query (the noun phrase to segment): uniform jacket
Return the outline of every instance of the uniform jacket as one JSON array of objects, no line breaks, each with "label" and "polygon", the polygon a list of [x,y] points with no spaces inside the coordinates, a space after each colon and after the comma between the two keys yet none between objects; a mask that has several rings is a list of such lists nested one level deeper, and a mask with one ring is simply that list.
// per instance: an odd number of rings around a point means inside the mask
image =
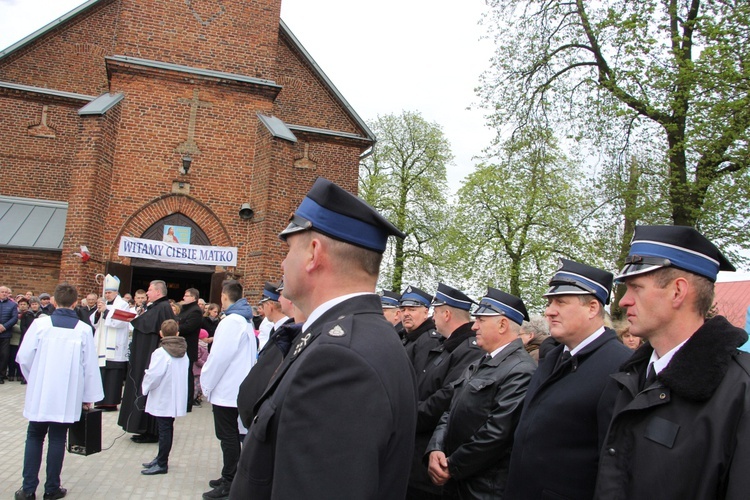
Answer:
[{"label": "uniform jacket", "polygon": [[230,495],[232,499],[379,500],[403,499],[405,495],[414,440],[416,405],[414,375],[402,345],[383,316],[379,295],[365,294],[346,299],[325,312],[298,336],[274,378],[256,405],[256,414],[245,441]]},{"label": "uniform jacket", "polygon": [[50,316],[39,317],[30,326],[19,348],[16,359],[28,384],[23,414],[29,421],[46,422],[71,423],[79,420],[82,410],[82,402],[91,403],[102,400],[104,396],[91,327],[78,319],[73,309],[59,308]]},{"label": "uniform jacket", "polygon": [[567,361],[556,367],[564,347],[560,344],[544,358],[534,376],[527,392],[520,424],[516,431],[506,498],[517,500],[544,499],[587,499],[592,497],[596,479],[598,453],[611,417],[617,390],[610,376],[633,352],[618,341],[614,330],[606,329],[599,337]]},{"label": "uniform jacket", "polygon": [[214,338],[213,347],[206,362],[202,368],[200,381],[202,390],[207,400],[213,404],[225,407],[237,408],[237,398],[240,385],[256,362],[257,350],[253,326],[250,320],[252,316],[252,310],[245,298],[241,299],[227,309],[225,318],[219,323]]},{"label": "uniform jacket", "polygon": [[239,416],[244,426],[249,427],[255,415],[254,412],[255,404],[263,393],[288,352],[292,341],[301,331],[302,323],[295,324],[292,318],[286,323],[274,331],[258,355],[258,359],[240,386],[237,401]]},{"label": "uniform jacket", "polygon": [[432,350],[437,347],[443,342],[444,338],[436,331],[433,318],[428,318],[418,327],[405,335],[403,342],[409,357],[412,362],[418,380],[425,369]]},{"label": "uniform jacket", "polygon": [[655,382],[641,391],[639,385],[653,350],[649,345],[642,346],[614,377],[620,389],[615,405],[614,414],[601,455],[595,498],[608,500],[656,498],[660,500],[721,499],[741,500],[750,497],[750,354],[736,350],[749,338],[744,331],[731,325],[724,317],[718,316],[705,322],[675,354],[666,368],[660,372]]},{"label": "uniform jacket", "polygon": [[536,365],[525,350],[521,339],[515,339],[493,358],[479,360],[472,364],[465,375],[454,384],[454,392],[449,411],[442,416],[426,451],[425,461],[431,451],[440,450],[446,454],[451,478],[445,487],[448,496],[463,499],[499,499],[503,497],[513,439],[513,433],[520,417],[523,399]]},{"label": "uniform jacket", "polygon": [[189,358],[185,355],[186,343],[181,337],[168,337],[163,340],[174,343],[182,339],[182,348],[171,348],[171,353],[167,351],[164,345],[153,352],[151,356],[149,366],[145,373],[142,384],[142,393],[147,396],[145,411],[151,415],[159,417],[180,417],[186,415],[187,383],[187,375],[190,364]]},{"label": "uniform jacket", "polygon": [[427,473],[427,469],[423,461],[424,452],[441,417],[449,409],[453,392],[451,384],[464,375],[469,365],[482,357],[485,353],[477,344],[475,335],[471,328],[472,323],[466,323],[458,328],[445,340],[429,351],[426,367],[418,377],[418,408],[417,429],[411,474],[409,483],[411,487],[437,494],[443,489],[433,484]]}]

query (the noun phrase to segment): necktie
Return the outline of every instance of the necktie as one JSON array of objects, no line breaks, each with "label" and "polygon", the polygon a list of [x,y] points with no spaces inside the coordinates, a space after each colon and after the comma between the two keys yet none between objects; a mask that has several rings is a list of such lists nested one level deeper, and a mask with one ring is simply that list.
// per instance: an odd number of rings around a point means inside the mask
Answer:
[{"label": "necktie", "polygon": [[556,370],[565,363],[572,357],[570,351],[566,350],[564,350],[562,354],[558,359],[555,369]]},{"label": "necktie", "polygon": [[648,366],[646,373],[647,374],[642,385],[641,390],[647,388],[651,385],[656,381],[656,372],[653,366],[653,361]]}]

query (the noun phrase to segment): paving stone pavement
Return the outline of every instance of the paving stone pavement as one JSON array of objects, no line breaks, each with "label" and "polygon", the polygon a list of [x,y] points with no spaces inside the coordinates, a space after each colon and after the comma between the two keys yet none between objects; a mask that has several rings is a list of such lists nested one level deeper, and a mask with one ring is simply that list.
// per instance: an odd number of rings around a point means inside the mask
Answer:
[{"label": "paving stone pavement", "polygon": [[[222,458],[219,441],[215,438],[211,408],[207,402],[201,408],[194,407],[192,412],[176,420],[173,446],[170,457],[168,474],[147,477],[140,474],[141,464],[156,457],[158,444],[134,444],[117,424],[118,412],[103,412],[102,448],[110,448],[86,457],[66,452],[61,478],[63,487],[69,490],[66,498],[97,499],[201,498],[202,493],[209,490],[208,481],[220,477]],[[7,381],[0,388],[0,488],[0,499],[10,499],[22,483],[22,470],[27,421],[22,415],[26,385]],[[43,461],[40,473],[40,484],[36,492],[40,500],[44,492],[45,468]]]}]

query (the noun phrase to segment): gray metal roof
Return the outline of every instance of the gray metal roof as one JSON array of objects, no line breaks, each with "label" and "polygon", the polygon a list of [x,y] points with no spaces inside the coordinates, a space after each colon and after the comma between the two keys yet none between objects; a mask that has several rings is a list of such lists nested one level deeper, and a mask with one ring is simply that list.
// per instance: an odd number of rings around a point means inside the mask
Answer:
[{"label": "gray metal roof", "polygon": [[93,100],[78,111],[78,115],[103,115],[121,100],[124,98],[124,93],[119,93],[113,94],[105,93]]},{"label": "gray metal roof", "polygon": [[68,207],[66,202],[39,200],[18,197],[0,196],[0,247],[9,247],[42,250],[62,250]]},{"label": "gray metal roof", "polygon": [[338,137],[361,140],[367,140],[370,138],[359,135],[347,132],[324,129],[314,127],[310,127],[301,125],[287,124],[286,126],[293,131],[306,132],[316,134]]},{"label": "gray metal roof", "polygon": [[95,99],[95,96],[91,96],[69,92],[58,90],[38,87],[8,82],[0,81],[0,88],[6,88],[14,90],[18,90],[26,92],[61,97],[86,101],[91,101]]},{"label": "gray metal roof", "polygon": [[157,61],[118,55],[107,57],[105,59],[119,62],[132,64],[159,69],[176,71],[180,72],[221,79],[266,86],[281,89],[282,86],[270,80],[256,78],[243,75],[212,70]]},{"label": "gray metal roof", "polygon": [[278,118],[273,116],[266,116],[259,113],[256,115],[273,136],[279,138],[293,142],[297,142],[297,139],[284,122]]}]

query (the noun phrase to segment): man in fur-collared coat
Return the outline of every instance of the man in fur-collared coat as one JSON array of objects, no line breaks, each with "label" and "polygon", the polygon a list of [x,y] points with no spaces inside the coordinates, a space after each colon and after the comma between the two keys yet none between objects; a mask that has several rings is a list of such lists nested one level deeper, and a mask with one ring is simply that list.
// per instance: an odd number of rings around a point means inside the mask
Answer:
[{"label": "man in fur-collared coat", "polygon": [[719,270],[735,270],[718,249],[693,228],[676,226],[638,226],[636,230],[626,265],[618,277],[628,288],[619,305],[626,308],[631,333],[650,342],[637,350],[614,377],[620,388],[615,405],[613,418],[601,453],[595,498],[609,500],[655,498],[662,500],[708,499],[746,499],[750,493],[750,356],[736,349],[748,339],[747,334],[720,316],[705,320],[706,315],[713,302],[713,284]]}]

